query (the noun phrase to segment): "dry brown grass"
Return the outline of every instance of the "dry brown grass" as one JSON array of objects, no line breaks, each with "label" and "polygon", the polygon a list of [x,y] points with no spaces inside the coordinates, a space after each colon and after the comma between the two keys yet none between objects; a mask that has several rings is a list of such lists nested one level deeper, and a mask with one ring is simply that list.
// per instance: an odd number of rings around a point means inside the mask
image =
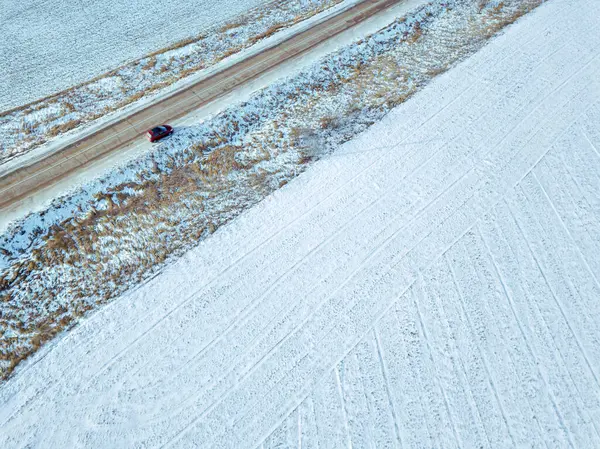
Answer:
[{"label": "dry brown grass", "polygon": [[336,127],[338,123],[338,119],[336,117],[332,116],[324,116],[319,119],[319,125],[321,129],[332,129]]},{"label": "dry brown grass", "polygon": [[449,68],[449,65],[442,65],[436,67],[428,68],[426,71],[427,76],[432,77],[434,77],[446,72]]},{"label": "dry brown grass", "polygon": [[415,22],[417,23],[413,26],[413,29],[408,38],[407,41],[409,44],[413,44],[419,39],[420,39],[423,34],[422,27],[421,29],[421,25],[419,22]]},{"label": "dry brown grass", "polygon": [[362,109],[358,105],[374,107],[380,107],[386,105],[392,107],[399,104],[407,99],[410,89],[406,82],[408,78],[408,71],[406,67],[398,62],[394,57],[385,54],[376,57],[368,63],[357,65],[349,78],[343,80],[343,83],[353,86],[355,111]]},{"label": "dry brown grass", "polygon": [[219,61],[224,59],[237,53],[243,49],[244,48],[239,46],[237,47],[232,47],[226,50],[217,58]]},{"label": "dry brown grass", "polygon": [[199,42],[201,40],[205,39],[206,36],[204,34],[194,37],[190,37],[177,42],[169,46],[148,54],[142,59],[150,57],[155,57],[162,54],[166,53],[170,51],[178,49],[191,44]]},{"label": "dry brown grass", "polygon": [[[60,285],[71,293],[70,314],[59,311],[37,319],[35,328],[25,329],[21,338],[32,346],[20,344],[9,350],[0,349],[0,359],[11,360],[9,371],[0,371],[0,378],[6,378],[21,361],[58,333],[72,324],[72,318],[85,313],[91,306],[85,302],[87,298],[97,298],[98,304],[104,303],[121,292],[119,288],[143,279],[168,258],[212,232],[236,213],[240,204],[227,204],[214,211],[214,199],[224,190],[238,188],[230,179],[243,177],[258,197],[287,182],[273,179],[274,174],[259,167],[273,156],[264,142],[266,138],[277,139],[289,118],[282,113],[272,128],[280,132],[268,132],[269,136],[258,136],[251,153],[245,148],[226,144],[229,137],[223,128],[209,139],[190,148],[188,162],[171,161],[169,170],[162,170],[156,165],[134,182],[129,182],[97,196],[96,200],[106,205],[105,209],[91,209],[87,215],[65,221],[52,227],[44,237],[45,245],[31,253],[31,259],[14,266],[0,277],[0,300],[10,301],[10,293],[1,291],[16,285],[23,285],[47,268],[70,266],[79,276]],[[364,89],[365,97],[349,108],[371,107],[365,99],[374,98],[388,108],[405,101],[417,90],[417,86],[406,87],[406,67],[385,55],[356,67],[351,77],[337,81],[347,89]],[[526,9],[521,9],[508,15],[504,10],[491,11],[469,33],[487,36],[489,26],[496,30],[499,23],[510,23],[522,15]],[[310,150],[299,148],[304,137],[315,131],[288,127],[288,135],[298,151],[299,172],[316,157]],[[338,122],[332,116],[311,116],[316,128],[328,129]],[[449,65],[431,66],[422,63],[417,72],[433,77],[445,70]],[[305,114],[319,109],[307,101],[297,110]],[[182,209],[188,210],[187,223],[179,218]],[[53,291],[38,293],[48,300]],[[127,257],[128,262],[119,263],[124,253]],[[118,287],[105,288],[109,282]],[[42,298],[35,297],[34,301],[42,303]],[[159,176],[150,178],[149,172]],[[129,188],[138,193],[131,195]],[[286,111],[291,115],[296,109]]]},{"label": "dry brown grass", "polygon": [[226,32],[244,25],[246,24],[246,20],[238,20],[228,23],[224,24],[218,31],[220,33],[226,33]]},{"label": "dry brown grass", "polygon": [[54,137],[67,132],[74,129],[82,123],[82,121],[78,119],[74,119],[62,124],[53,126],[46,134],[50,137]]},{"label": "dry brown grass", "polygon": [[154,69],[157,63],[157,60],[155,56],[151,56],[146,63],[142,66],[142,70],[144,70],[145,71]]},{"label": "dry brown grass", "polygon": [[518,9],[509,13],[505,11],[506,6],[504,2],[501,2],[497,5],[489,10],[483,20],[480,31],[486,39],[491,37],[508,25],[513,23],[521,17],[542,3],[543,0],[531,0],[521,5]]},{"label": "dry brown grass", "polygon": [[190,75],[196,72],[205,68],[205,66],[201,64],[200,65],[193,67],[187,68],[179,72],[177,76],[180,79]]},{"label": "dry brown grass", "polygon": [[144,91],[139,91],[128,97],[127,96],[126,103],[122,104],[128,104],[136,101],[142,98],[146,95],[146,92]]},{"label": "dry brown grass", "polygon": [[31,125],[22,120],[20,125],[19,128],[14,132],[20,132],[24,134],[25,136],[29,136],[33,134],[33,130]]},{"label": "dry brown grass", "polygon": [[76,109],[74,105],[70,102],[64,102],[62,104],[66,110],[68,114],[76,111]]},{"label": "dry brown grass", "polygon": [[271,36],[277,32],[278,31],[286,27],[286,24],[277,24],[270,27],[265,31],[249,39],[248,44],[253,45],[258,42],[266,38]]}]

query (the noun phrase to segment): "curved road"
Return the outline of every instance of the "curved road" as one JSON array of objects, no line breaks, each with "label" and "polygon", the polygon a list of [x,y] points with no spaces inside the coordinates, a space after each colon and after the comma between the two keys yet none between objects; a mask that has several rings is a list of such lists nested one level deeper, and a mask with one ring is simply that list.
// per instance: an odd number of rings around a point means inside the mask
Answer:
[{"label": "curved road", "polygon": [[180,90],[120,119],[84,136],[75,142],[69,143],[57,151],[30,162],[26,165],[17,167],[0,177],[0,212],[14,203],[34,195],[39,190],[55,183],[67,175],[86,166],[91,162],[101,158],[141,137],[146,130],[157,124],[168,122],[186,115],[252,80],[291,58],[301,55],[321,43],[356,25],[368,18],[402,1],[403,0],[365,0],[303,31],[256,55],[247,58],[235,64]]}]

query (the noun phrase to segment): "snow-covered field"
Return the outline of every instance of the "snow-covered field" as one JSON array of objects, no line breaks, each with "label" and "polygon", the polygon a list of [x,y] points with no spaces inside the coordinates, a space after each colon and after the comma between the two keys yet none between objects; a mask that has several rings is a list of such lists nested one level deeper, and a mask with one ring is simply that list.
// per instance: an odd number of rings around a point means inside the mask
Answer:
[{"label": "snow-covered field", "polygon": [[[193,22],[188,25],[196,30],[175,41],[159,34],[153,36],[158,39],[154,46],[138,48],[118,41],[122,37],[118,32],[113,38],[111,32],[90,36],[85,34],[88,46],[116,47],[134,51],[135,59],[129,58],[123,66],[121,59],[107,58],[111,70],[95,64],[96,59],[89,56],[83,60],[90,66],[88,71],[80,69],[81,61],[77,60],[78,67],[72,68],[78,76],[68,82],[61,78],[43,78],[54,88],[45,90],[37,87],[44,84],[31,79],[25,71],[10,72],[4,87],[0,77],[0,101],[13,101],[10,105],[14,110],[0,103],[0,122],[0,165],[48,142],[56,145],[63,137],[71,137],[82,129],[103,120],[114,119],[116,111],[124,112],[165,94],[198,77],[206,76],[218,66],[229,63],[232,56],[240,56],[277,39],[281,39],[293,30],[323,16],[354,4],[357,0],[272,0],[267,3],[256,0],[247,4],[243,14],[232,15],[226,4],[212,2],[223,9],[222,15],[203,25]],[[35,62],[47,73],[66,69],[56,62],[57,55],[47,59],[39,58]],[[157,24],[135,15],[121,20],[138,20],[143,34]],[[21,89],[36,93],[34,99],[43,98],[31,103],[15,94]],[[70,57],[79,54],[67,48],[59,50]],[[177,26],[163,24],[167,30],[180,30],[178,22]],[[70,27],[77,28],[89,18],[86,14],[85,19]],[[177,18],[158,15],[164,20],[176,20]],[[111,26],[121,27],[122,23],[116,21]],[[30,30],[19,22],[20,30]],[[45,39],[40,45],[50,45]],[[5,59],[12,66],[12,58]],[[70,8],[71,14],[79,9]],[[80,33],[78,28],[69,32]],[[237,5],[243,2],[229,1]],[[28,37],[28,43],[36,42]]]},{"label": "snow-covered field", "polygon": [[145,153],[63,195],[12,224],[0,236],[0,378],[5,379],[19,363],[62,330],[76,323],[83,314],[108,302],[156,272],[242,212],[297,176],[316,160],[328,154],[365,129],[459,61],[479,50],[498,31],[541,2],[537,0],[513,0],[487,4],[482,8],[468,0],[424,3],[417,1],[405,2],[385,27],[327,55],[302,70],[267,87],[240,104],[234,104],[205,122],[180,124],[174,136]]},{"label": "snow-covered field", "polygon": [[2,0],[0,6],[0,111],[21,105],[88,80],[121,64],[180,40],[197,35],[202,31],[263,3],[268,0],[193,0],[163,1],[158,4],[150,0],[79,1],[75,0],[23,2]]},{"label": "snow-covered field", "polygon": [[598,447],[600,443],[600,285],[599,281],[600,169],[600,23],[594,0],[551,0],[507,30],[473,57],[443,75],[380,122],[211,237],[157,277],[99,311],[57,343],[34,358],[0,389],[0,444],[4,447],[146,447],[395,447]]}]

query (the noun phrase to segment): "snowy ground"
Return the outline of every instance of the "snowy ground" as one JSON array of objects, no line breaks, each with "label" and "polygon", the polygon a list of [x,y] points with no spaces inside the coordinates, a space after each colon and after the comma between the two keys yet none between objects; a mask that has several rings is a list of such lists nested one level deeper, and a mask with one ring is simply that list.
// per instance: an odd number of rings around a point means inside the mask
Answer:
[{"label": "snowy ground", "polygon": [[123,63],[198,33],[262,3],[267,0],[231,0],[221,1],[207,0],[163,1],[159,4],[150,0],[112,0],[103,2],[67,0],[60,1],[44,0],[24,3],[6,0],[0,1],[0,75],[0,111],[21,105],[88,80]]},{"label": "snowy ground", "polygon": [[360,136],[212,236],[156,278],[104,308],[26,366],[0,390],[0,441],[3,447],[100,447],[104,445],[187,447],[342,447],[346,446],[461,447],[598,447],[600,443],[600,333],[599,232],[600,138],[599,21],[594,0],[552,0],[518,22],[473,57],[447,73]]},{"label": "snowy ground", "polygon": [[[274,84],[299,73],[340,49],[348,46],[384,28],[399,17],[403,17],[421,5],[427,4],[428,0],[404,0],[396,5],[363,21],[359,24],[344,31],[311,49],[308,53],[281,63],[274,69],[264,73],[227,94],[194,111],[169,123],[176,128],[188,128],[209,120],[224,110],[248,101],[255,93],[265,89]],[[35,195],[4,209],[0,217],[0,234],[4,232],[10,224],[23,218],[31,212],[37,212],[46,208],[52,200],[88,183],[92,179],[103,177],[110,171],[152,151],[154,145],[144,139],[138,139],[120,150],[86,166],[85,170],[76,172],[64,178]],[[351,6],[352,2],[347,0],[327,10],[258,43],[208,70],[227,65],[245,57],[250,53],[259,52],[263,47],[268,46],[293,33],[311,26],[312,22],[329,16],[337,10]],[[60,147],[71,141],[70,136],[63,136],[16,158],[0,165],[0,176],[26,164],[46,154],[52,154]],[[100,119],[87,129],[92,130],[104,120]],[[122,111],[111,115],[105,119],[120,116]],[[72,137],[76,139],[81,133],[75,132]]]},{"label": "snowy ground", "polygon": [[540,3],[536,0],[513,0],[479,6],[469,0],[453,0],[442,3],[435,1],[410,10],[416,2],[406,2],[407,10],[382,29],[328,55],[301,71],[254,94],[248,101],[233,105],[207,121],[177,129],[175,135],[141,156],[53,200],[51,204],[10,225],[0,237],[0,378],[5,379],[21,361],[58,333],[77,322],[83,314],[102,305],[149,277],[221,226],[301,173],[311,164],[367,128],[453,65],[480,49],[497,31]]},{"label": "snowy ground", "polygon": [[[351,6],[357,0],[272,0],[267,3],[255,0],[247,5],[247,9],[258,3],[262,5],[232,17],[228,8],[223,8],[225,21],[215,20],[201,26],[197,24],[193,35],[186,35],[186,39],[175,42],[157,34],[162,40],[142,52],[134,52],[135,59],[121,66],[122,59],[109,59],[111,71],[99,70],[93,57],[85,58],[93,76],[83,69],[76,71],[78,77],[68,83],[60,77],[47,79],[55,87],[50,91],[34,89],[39,100],[28,104],[17,95],[9,95],[9,87],[18,93],[21,87],[30,93],[32,82],[25,71],[10,73],[6,85],[6,96],[0,91],[0,98],[13,99],[18,107],[0,115],[0,165],[47,143],[55,145],[65,138],[73,138],[77,132],[103,121],[116,119],[116,113],[130,112],[132,108],[139,108],[150,100],[207,75],[216,68],[228,63],[232,56],[240,56],[268,45],[275,45],[275,40],[281,40],[291,32],[340,9]],[[135,49],[135,46],[124,46],[117,40],[83,34],[89,37],[89,45]],[[66,69],[60,64],[56,64],[54,55],[49,59],[37,59],[36,63],[48,72]],[[128,18],[150,27],[156,25],[137,16]],[[10,109],[0,103],[0,111]],[[60,49],[68,55],[73,55],[68,49]],[[117,20],[112,26],[122,26]],[[169,30],[180,29],[171,25]],[[116,39],[123,37],[117,33]],[[45,39],[43,45],[49,45]],[[72,8],[68,11],[79,11]]]}]

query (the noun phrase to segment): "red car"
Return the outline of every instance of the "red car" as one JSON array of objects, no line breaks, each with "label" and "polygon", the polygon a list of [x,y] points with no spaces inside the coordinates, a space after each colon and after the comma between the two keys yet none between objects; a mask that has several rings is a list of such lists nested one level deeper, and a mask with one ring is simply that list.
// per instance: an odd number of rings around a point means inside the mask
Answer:
[{"label": "red car", "polygon": [[162,125],[153,128],[146,132],[146,136],[150,142],[155,142],[173,133],[173,128],[168,125]]}]

